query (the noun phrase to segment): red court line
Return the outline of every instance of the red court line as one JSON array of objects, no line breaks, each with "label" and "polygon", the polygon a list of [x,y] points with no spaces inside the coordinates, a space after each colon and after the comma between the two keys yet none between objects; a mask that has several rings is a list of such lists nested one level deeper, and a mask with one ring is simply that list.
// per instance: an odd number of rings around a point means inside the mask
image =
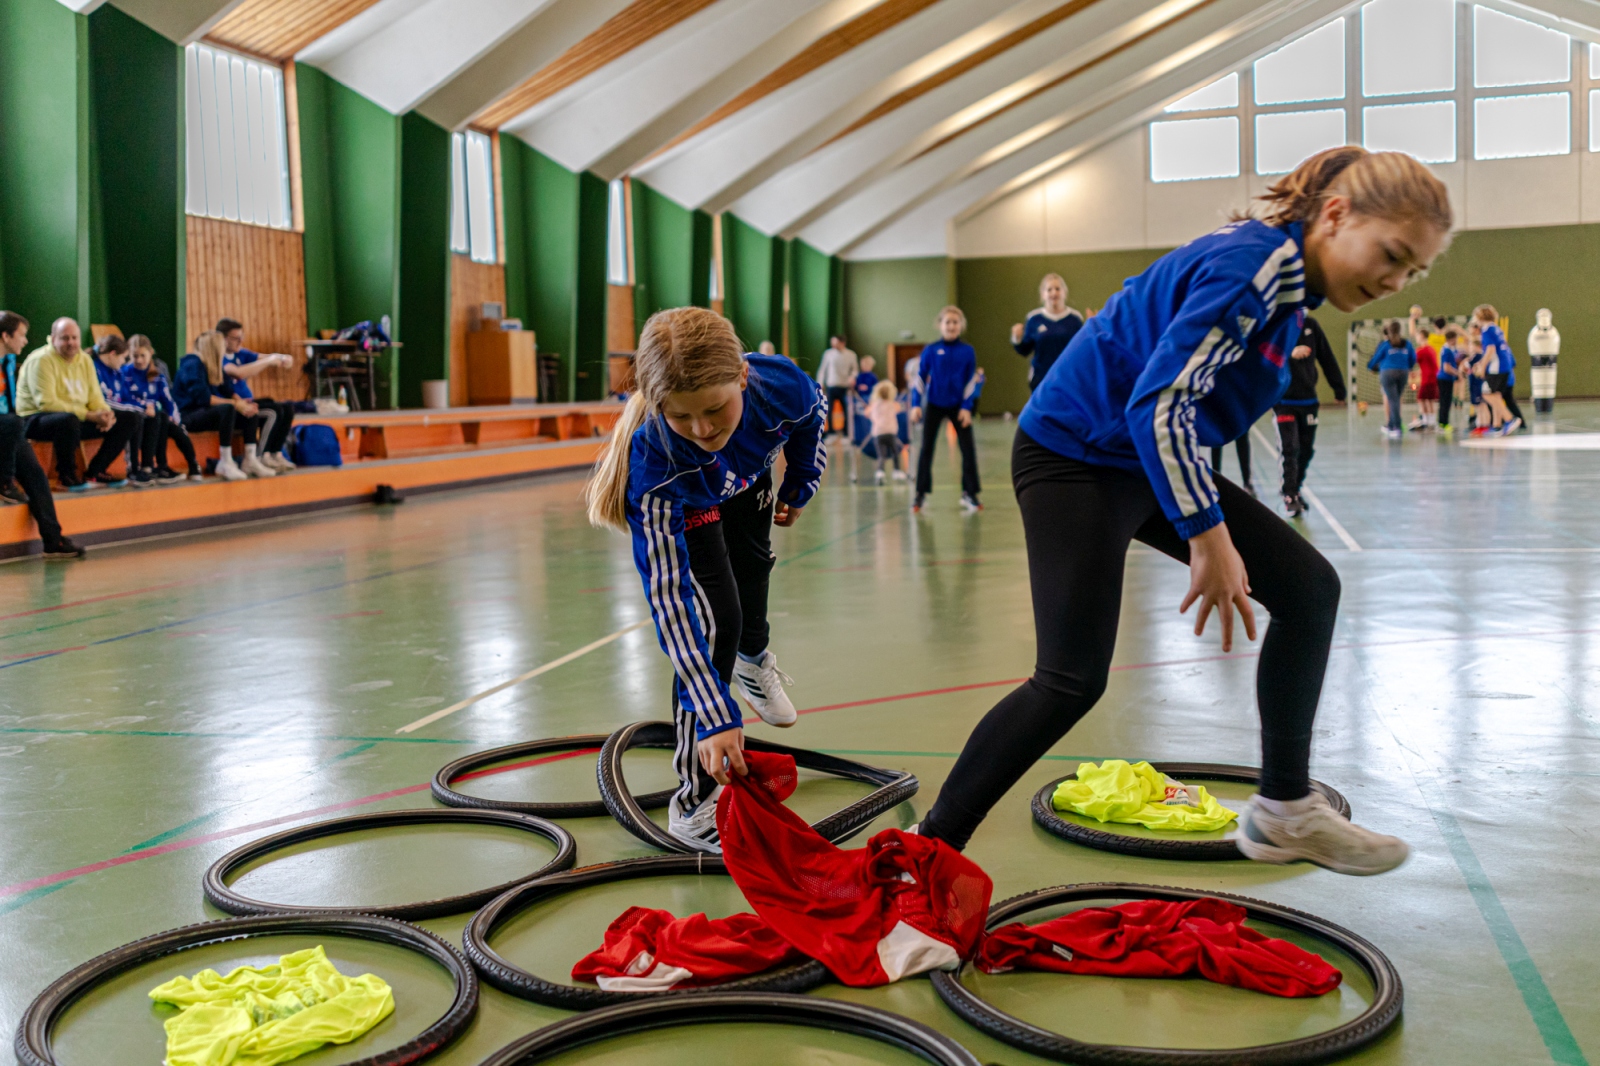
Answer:
[{"label": "red court line", "polygon": [[72,647],[42,651],[8,654],[0,657],[7,660],[16,660],[55,655],[70,652],[85,650],[87,646]]},{"label": "red court line", "polygon": [[[430,783],[421,783],[213,833],[171,842],[136,852],[122,854],[109,859],[68,870],[1,887],[0,898],[17,895],[32,890],[125,864],[280,825],[373,803],[430,789]],[[579,751],[568,752],[475,772],[462,778],[486,776],[529,766],[566,759],[599,750],[587,749]]]},{"label": "red court line", "polygon": [[193,580],[162,584],[81,599],[64,603],[49,607],[39,608],[0,616],[1,621],[57,611],[80,606],[198,583]]}]

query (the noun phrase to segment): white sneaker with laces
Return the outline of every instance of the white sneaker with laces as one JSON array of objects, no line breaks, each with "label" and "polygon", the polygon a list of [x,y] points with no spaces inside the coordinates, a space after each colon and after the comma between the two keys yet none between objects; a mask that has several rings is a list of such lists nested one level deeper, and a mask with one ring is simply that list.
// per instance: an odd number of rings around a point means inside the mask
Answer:
[{"label": "white sneaker with laces", "polygon": [[296,464],[289,460],[280,452],[265,453],[261,458],[264,463],[280,473],[296,469]]},{"label": "white sneaker with laces", "polygon": [[216,475],[228,481],[236,481],[247,480],[248,476],[233,459],[231,455],[226,455],[223,459],[219,459],[215,469]]},{"label": "white sneaker with laces", "polygon": [[259,457],[252,453],[247,452],[244,458],[237,466],[248,476],[259,478],[264,478],[276,476],[277,471],[263,463]]},{"label": "white sneaker with laces", "polygon": [[717,801],[725,786],[719,785],[688,815],[680,813],[678,800],[675,796],[668,806],[668,834],[696,851],[718,855],[722,854],[716,822]]},{"label": "white sneaker with laces", "polygon": [[736,658],[734,674],[745,694],[746,701],[764,722],[779,727],[790,727],[797,719],[797,713],[783,686],[793,684],[793,679],[778,669],[776,655],[769,650],[764,652],[759,663],[751,663],[742,658]]},{"label": "white sneaker with laces", "polygon": [[1385,872],[1401,865],[1409,855],[1409,846],[1401,839],[1370,831],[1352,823],[1336,813],[1321,794],[1313,792],[1304,800],[1295,802],[1299,812],[1282,816],[1268,811],[1257,796],[1251,797],[1240,820],[1236,843],[1246,857],[1259,862],[1282,864],[1305,860],[1338,873],[1366,876]]}]

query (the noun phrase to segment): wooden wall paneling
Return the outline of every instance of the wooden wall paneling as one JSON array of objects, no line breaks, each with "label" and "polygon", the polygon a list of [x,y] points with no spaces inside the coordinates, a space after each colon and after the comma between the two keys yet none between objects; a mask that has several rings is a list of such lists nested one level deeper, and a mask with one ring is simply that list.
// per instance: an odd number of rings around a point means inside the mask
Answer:
[{"label": "wooden wall paneling", "polygon": [[[186,219],[187,351],[192,351],[195,338],[225,316],[245,324],[246,342],[256,352],[285,352],[295,358],[292,367],[267,371],[252,381],[255,392],[282,400],[306,399],[309,389],[303,369],[305,353],[298,343],[306,334],[306,322],[303,241],[301,233],[190,215]],[[161,353],[173,370],[184,352]]]},{"label": "wooden wall paneling", "polygon": [[452,254],[451,265],[450,347],[448,364],[450,402],[452,406],[463,406],[469,403],[466,343],[471,307],[486,301],[505,303],[506,297],[505,268],[501,263],[489,264],[475,262],[468,255]]},{"label": "wooden wall paneling", "polygon": [[279,61],[287,60],[318,39],[375,4],[378,0],[243,0],[206,35],[208,39],[224,46]]}]

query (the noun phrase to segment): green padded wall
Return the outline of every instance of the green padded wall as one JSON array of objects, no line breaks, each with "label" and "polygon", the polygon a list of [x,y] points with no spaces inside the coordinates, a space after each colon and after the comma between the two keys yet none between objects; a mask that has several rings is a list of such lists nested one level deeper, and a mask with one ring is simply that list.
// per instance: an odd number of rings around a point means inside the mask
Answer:
[{"label": "green padded wall", "polygon": [[399,297],[395,322],[397,336],[405,343],[399,361],[399,406],[422,407],[422,381],[448,378],[450,287],[450,132],[413,110],[400,118]]},{"label": "green padded wall", "polygon": [[768,340],[779,346],[782,338],[782,303],[784,276],[784,241],[768,236],[729,213],[722,216],[723,274],[725,286],[724,310],[747,350],[755,350],[761,341]]},{"label": "green padded wall", "polygon": [[799,240],[789,241],[790,314],[791,318],[789,355],[809,372],[815,372],[831,335],[841,329],[844,315],[843,271],[841,261],[818,250]]},{"label": "green padded wall", "polygon": [[650,314],[663,309],[684,306],[709,306],[712,219],[705,212],[687,209],[636,180],[631,182],[632,196],[636,326],[641,327]]}]

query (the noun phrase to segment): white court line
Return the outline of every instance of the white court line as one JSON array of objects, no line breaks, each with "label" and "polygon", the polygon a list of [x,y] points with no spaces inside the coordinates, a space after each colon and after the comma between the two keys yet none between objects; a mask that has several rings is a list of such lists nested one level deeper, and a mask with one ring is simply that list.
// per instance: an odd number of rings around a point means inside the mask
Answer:
[{"label": "white court line", "polygon": [[[1301,495],[1317,510],[1350,552],[1363,552],[1363,548],[1340,522],[1335,517],[1312,490],[1302,484]],[[1258,428],[1252,427],[1251,434],[1273,455],[1278,458],[1278,450],[1274,445]]]},{"label": "white court line", "polygon": [[543,665],[489,688],[453,705],[432,713],[396,730],[397,734],[410,733],[470,706],[488,697],[568,663],[616,640],[629,633],[651,624],[651,620],[645,619],[627,626]]}]

